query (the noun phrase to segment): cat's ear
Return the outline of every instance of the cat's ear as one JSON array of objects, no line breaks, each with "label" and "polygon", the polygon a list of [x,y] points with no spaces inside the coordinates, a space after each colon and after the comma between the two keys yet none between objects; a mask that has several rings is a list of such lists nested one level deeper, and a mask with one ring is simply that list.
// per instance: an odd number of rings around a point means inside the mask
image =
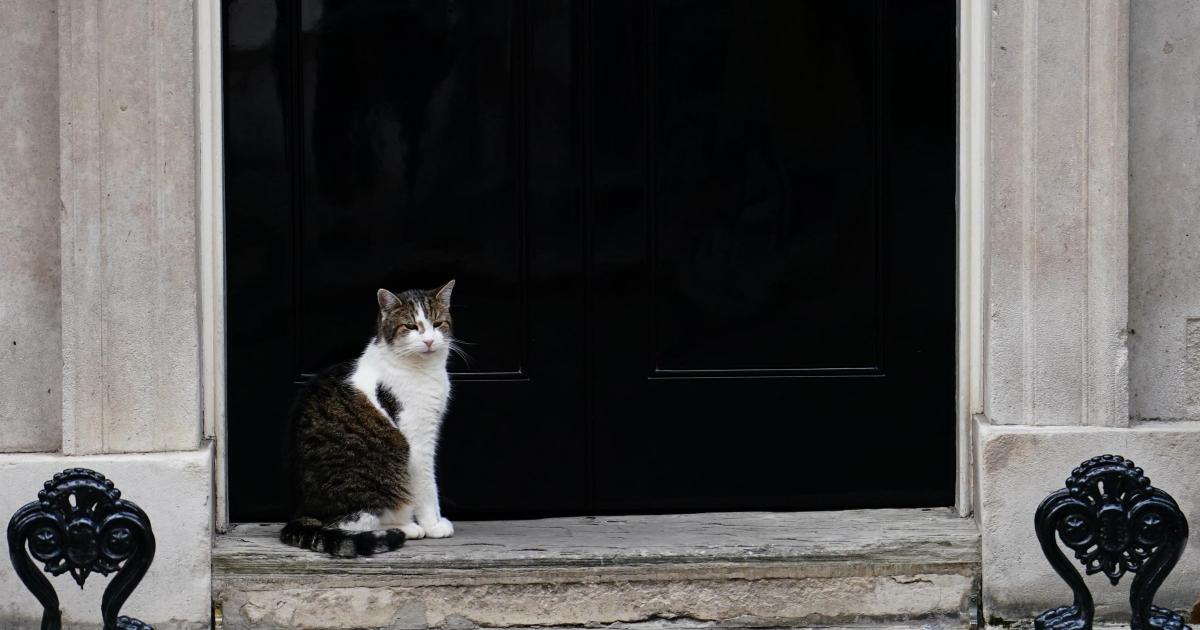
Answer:
[{"label": "cat's ear", "polygon": [[388,311],[397,307],[400,303],[399,298],[391,292],[381,287],[377,292],[377,300],[381,311]]},{"label": "cat's ear", "polygon": [[434,291],[434,298],[445,308],[450,308],[451,294],[455,284],[455,280],[452,279]]}]

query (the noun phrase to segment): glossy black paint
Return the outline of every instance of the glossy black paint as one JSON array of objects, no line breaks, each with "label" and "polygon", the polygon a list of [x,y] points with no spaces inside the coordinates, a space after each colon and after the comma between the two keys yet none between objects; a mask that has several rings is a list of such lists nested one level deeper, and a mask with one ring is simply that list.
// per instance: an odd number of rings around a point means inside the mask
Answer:
[{"label": "glossy black paint", "polygon": [[1165,492],[1153,487],[1141,468],[1120,456],[1102,455],[1084,462],[1071,473],[1064,488],[1051,493],[1035,512],[1035,530],[1044,555],[1073,593],[1073,604],[1044,611],[1035,620],[1036,630],[1091,630],[1095,610],[1093,597],[1083,578],[1057,544],[1056,534],[1084,567],[1087,575],[1104,573],[1114,587],[1126,573],[1135,573],[1130,592],[1132,630],[1190,630],[1180,615],[1169,609],[1152,605],[1154,595],[1177,563],[1185,548],[1189,532],[1186,518],[1173,498]]},{"label": "glossy black paint", "polygon": [[43,563],[43,570],[55,577],[69,572],[81,589],[92,573],[115,574],[102,595],[101,612],[104,630],[154,630],[151,626],[132,618],[119,615],[120,609],[151,566],[155,553],[155,540],[149,518],[136,504],[121,498],[121,492],[102,475],[89,469],[72,468],[55,475],[38,494],[38,499],[19,508],[9,521],[7,536],[10,559],[20,579],[44,607],[40,630],[60,630],[62,626],[59,600],[52,584],[36,567],[34,560]]},{"label": "glossy black paint", "polygon": [[[454,518],[593,513],[939,505],[951,504],[954,479],[954,2],[685,1],[226,0],[224,29],[231,515],[234,520],[279,520],[287,514],[280,456],[287,405],[301,376],[356,354],[370,335],[376,287],[434,286],[454,276],[456,331],[475,360],[454,363],[455,396],[445,429],[439,469],[445,509]],[[816,484],[799,468],[827,471]]]}]

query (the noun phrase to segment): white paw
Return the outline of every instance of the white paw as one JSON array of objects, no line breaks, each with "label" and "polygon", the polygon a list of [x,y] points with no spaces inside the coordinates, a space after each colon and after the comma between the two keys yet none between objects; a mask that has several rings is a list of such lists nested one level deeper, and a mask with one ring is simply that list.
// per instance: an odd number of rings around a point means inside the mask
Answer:
[{"label": "white paw", "polygon": [[453,524],[448,520],[444,518],[440,518],[436,523],[424,528],[426,537],[431,538],[444,538],[451,537],[454,532]]},{"label": "white paw", "polygon": [[416,523],[411,522],[398,526],[405,534],[407,540],[414,540],[424,538],[426,535],[426,530]]}]

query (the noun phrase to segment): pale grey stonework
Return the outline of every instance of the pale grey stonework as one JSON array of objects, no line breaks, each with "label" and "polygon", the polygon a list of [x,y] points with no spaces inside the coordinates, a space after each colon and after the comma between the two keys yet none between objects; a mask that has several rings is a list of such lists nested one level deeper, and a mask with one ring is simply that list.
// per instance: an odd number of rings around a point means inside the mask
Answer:
[{"label": "pale grey stonework", "polygon": [[1120,0],[1065,0],[1053,2],[1004,1],[992,3],[990,55],[991,63],[989,184],[986,323],[985,328],[985,416],[999,424],[1124,426],[1128,422],[1127,327],[1127,35],[1128,3]]},{"label": "pale grey stonework", "polygon": [[[103,472],[123,493],[124,497],[138,504],[150,516],[157,541],[155,560],[144,580],[122,609],[123,613],[152,623],[158,630],[190,630],[207,627],[210,616],[209,591],[211,559],[211,447],[190,452],[72,457],[59,454],[16,454],[0,456],[0,513],[3,524],[21,505],[36,499],[43,482],[65,468],[82,466]],[[6,539],[0,539],[0,628],[37,628],[42,609],[34,597],[27,592],[9,565]],[[64,628],[86,628],[100,621],[100,598],[111,578],[93,574],[82,591],[68,574],[52,579],[62,604]]]},{"label": "pale grey stonework", "polygon": [[[107,475],[150,514],[158,538],[157,559],[126,610],[165,630],[189,630],[209,627],[213,448],[201,442],[196,173],[195,8],[191,0],[0,0],[0,190],[0,229],[5,242],[0,247],[0,359],[0,451],[62,451],[54,453],[3,453],[0,461],[0,524],[23,503],[35,499],[44,480],[65,468],[85,465]],[[41,609],[10,569],[0,569],[0,628],[34,628]],[[67,627],[93,627],[99,620],[99,600],[108,579],[95,575],[82,592],[68,579],[57,580]]]},{"label": "pale grey stonework", "polygon": [[[887,541],[913,524],[881,512],[861,517],[841,536],[828,513],[780,517],[793,533],[762,544],[740,545],[753,531],[710,521],[713,544],[672,533],[688,552],[655,565],[653,551],[620,527],[603,535],[577,523],[504,548],[505,531],[467,524],[453,541],[424,541],[388,559],[343,566],[317,556],[249,549],[231,537],[218,540],[218,592],[229,627],[385,627],[592,623],[678,618],[683,624],[835,622],[927,615],[932,624],[967,624],[981,558],[984,616],[1021,623],[1040,608],[1068,601],[1032,539],[1032,510],[1082,459],[1108,451],[1132,457],[1198,521],[1200,489],[1189,466],[1200,449],[1200,422],[1130,422],[1130,417],[1200,419],[1200,89],[1200,9],[1185,0],[999,0],[988,4],[988,150],[983,252],[968,252],[984,270],[983,408],[972,438],[975,521],[954,521],[974,543],[941,545],[946,534],[927,533],[882,551],[892,560],[854,562],[849,539]],[[0,451],[61,450],[63,454],[0,454],[0,514],[16,509],[56,467],[90,464],[110,475],[155,518],[161,556],[128,610],[163,628],[198,628],[208,623],[212,457],[201,437],[200,313],[222,313],[211,294],[201,306],[198,245],[196,105],[213,94],[196,94],[198,32],[195,11],[212,11],[211,0],[0,0],[0,149],[0,237],[0,359]],[[1196,604],[1200,554],[1193,540],[1161,602],[1181,609]],[[0,627],[27,627],[37,609],[0,570]],[[87,624],[103,585],[64,596],[67,619]],[[1125,591],[1105,588],[1098,602],[1105,617],[1119,617]],[[491,565],[451,568],[455,551],[474,547]],[[557,565],[536,567],[535,555],[559,544]],[[608,553],[604,547],[625,543],[647,555]],[[342,604],[357,612],[328,620],[328,607]],[[269,545],[261,534],[244,545]]]},{"label": "pale grey stonework", "polygon": [[[1171,493],[1191,522],[1193,532],[1180,563],[1162,587],[1156,604],[1189,611],[1200,602],[1200,537],[1195,534],[1200,521],[1200,478],[1192,464],[1200,450],[1200,422],[1147,422],[1125,428],[1003,426],[984,423],[977,424],[975,460],[979,471],[981,499],[976,511],[982,537],[983,603],[986,617],[1010,620],[1028,619],[1044,609],[1071,603],[1071,591],[1056,575],[1040,551],[1033,525],[1034,510],[1047,494],[1065,486],[1065,480],[1073,468],[1097,454],[1114,453],[1127,457],[1145,469],[1154,486]],[[1116,588],[1100,575],[1086,580],[1096,597],[1097,614],[1108,620],[1128,619],[1130,575]]]},{"label": "pale grey stonework", "polygon": [[[1200,422],[1130,422],[1130,417],[1197,418],[1187,411],[1191,345],[1187,326],[1200,291],[1197,245],[1197,108],[1200,44],[1192,33],[1200,24],[1200,10],[1186,2],[1085,0],[1057,2],[1010,0],[992,3],[990,135],[989,277],[985,408],[974,429],[975,516],[981,527],[984,617],[1006,622],[1027,620],[1042,609],[1070,602],[1071,593],[1043,559],[1033,529],[1033,510],[1080,462],[1098,454],[1113,453],[1134,459],[1159,487],[1172,494],[1195,523],[1200,507],[1200,491],[1191,464],[1200,448]],[[1179,609],[1192,609],[1200,595],[1200,546],[1194,536],[1177,569],[1162,589],[1159,603]],[[1100,580],[1091,580],[1101,617],[1128,619],[1128,582],[1115,589]]]},{"label": "pale grey stonework", "polygon": [[1188,319],[1200,318],[1200,3],[1184,0],[1155,0],[1132,3],[1131,15],[1130,106],[1130,325],[1134,332],[1131,338],[1131,413],[1136,419],[1200,419],[1200,342],[1200,332]]},{"label": "pale grey stonework", "polygon": [[684,622],[756,626],[867,623],[919,618],[934,624],[966,627],[974,615],[973,595],[978,577],[979,537],[973,523],[944,508],[928,510],[862,510],[814,513],[745,513],[548,519],[518,522],[461,522],[453,539],[410,541],[398,551],[349,561],[280,546],[277,526],[240,525],[218,539],[214,553],[214,598],[221,604],[225,628],[399,628],[607,624],[672,619]]},{"label": "pale grey stonework", "polygon": [[61,442],[61,386],[62,381],[59,272],[58,83],[58,30],[54,4],[35,0],[0,0],[0,123],[0,336],[0,452],[58,450]]},{"label": "pale grey stonework", "polygon": [[200,439],[199,358],[195,107],[194,6],[190,0],[127,2],[65,0],[59,3],[60,111],[62,222],[63,450],[68,454],[186,450],[197,448]]}]

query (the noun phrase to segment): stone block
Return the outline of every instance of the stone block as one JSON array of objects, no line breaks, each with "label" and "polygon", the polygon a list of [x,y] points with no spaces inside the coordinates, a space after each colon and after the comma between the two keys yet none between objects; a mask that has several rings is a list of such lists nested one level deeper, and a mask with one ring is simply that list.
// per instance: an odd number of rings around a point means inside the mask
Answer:
[{"label": "stone block", "polygon": [[[1063,487],[1073,468],[1093,456],[1109,453],[1126,457],[1144,469],[1154,486],[1172,494],[1191,523],[1193,532],[1180,563],[1162,587],[1155,603],[1189,612],[1200,600],[1200,478],[1192,465],[1200,448],[1200,422],[1141,423],[1129,428],[1015,427],[976,422],[976,461],[979,468],[977,513],[982,537],[983,602],[986,618],[1008,621],[1028,619],[1048,608],[1071,603],[1071,591],[1053,571],[1041,552],[1033,526],[1034,510],[1049,493]],[[1129,575],[1115,588],[1100,574],[1086,579],[1096,598],[1097,616],[1109,620],[1127,619]]]},{"label": "stone block", "polygon": [[[20,506],[35,499],[44,482],[68,467],[87,467],[107,476],[122,492],[124,497],[139,505],[150,517],[157,544],[155,560],[141,584],[122,608],[122,612],[151,624],[159,630],[195,630],[208,627],[211,614],[210,598],[212,521],[211,484],[212,448],[186,452],[72,457],[50,454],[0,454],[0,513],[5,523]],[[62,604],[64,627],[72,628],[99,627],[101,596],[111,577],[93,574],[82,591],[67,574],[52,579]],[[0,572],[0,628],[36,628],[40,623],[42,607],[26,589],[8,563],[7,540],[0,541],[0,556],[5,559]]]}]

